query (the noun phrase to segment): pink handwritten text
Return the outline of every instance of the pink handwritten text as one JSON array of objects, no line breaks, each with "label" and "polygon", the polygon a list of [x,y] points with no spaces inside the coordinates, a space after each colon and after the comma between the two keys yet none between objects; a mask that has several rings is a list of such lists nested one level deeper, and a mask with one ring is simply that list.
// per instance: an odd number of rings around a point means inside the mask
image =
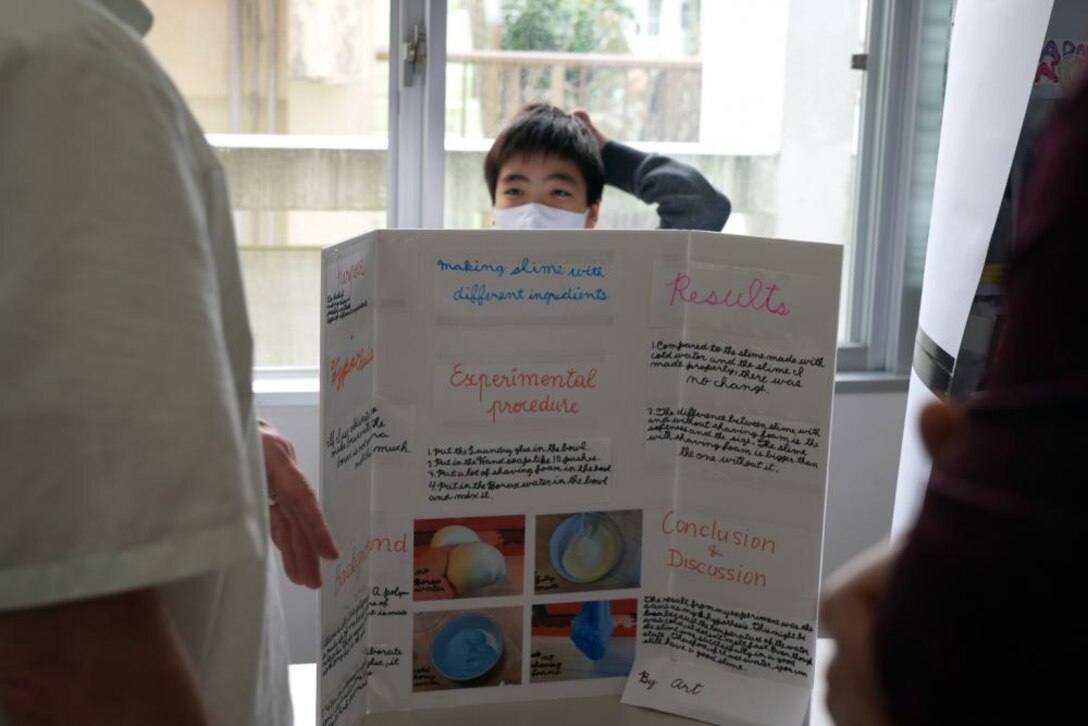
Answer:
[{"label": "pink handwritten text", "polygon": [[671,306],[682,304],[720,306],[761,311],[777,316],[789,316],[790,310],[785,303],[774,299],[775,294],[782,289],[776,284],[768,284],[761,278],[754,278],[749,282],[747,290],[737,290],[730,288],[723,291],[712,289],[700,291],[693,288],[690,276],[683,272],[678,272],[670,284],[672,289],[669,304]]}]

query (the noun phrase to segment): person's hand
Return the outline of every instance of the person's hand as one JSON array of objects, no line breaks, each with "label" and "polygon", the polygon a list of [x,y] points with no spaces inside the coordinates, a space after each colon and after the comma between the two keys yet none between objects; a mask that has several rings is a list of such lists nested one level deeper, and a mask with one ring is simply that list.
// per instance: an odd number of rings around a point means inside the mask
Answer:
[{"label": "person's hand", "polygon": [[929,403],[921,412],[919,422],[920,433],[926,450],[935,465],[947,451],[950,444],[966,425],[966,415],[960,405],[943,401]]},{"label": "person's hand", "polygon": [[[821,599],[820,612],[821,621],[836,642],[836,651],[827,671],[827,707],[837,726],[865,725],[882,726],[890,723],[889,711],[878,675],[875,636],[877,610],[898,557],[898,546],[880,545],[856,557],[831,579]],[[938,461],[964,426],[967,417],[957,405],[938,402],[927,406],[920,415],[919,426],[925,448],[934,461]]]},{"label": "person's hand", "polygon": [[822,595],[820,607],[821,622],[836,642],[836,649],[827,671],[827,689],[826,704],[833,721],[838,726],[885,726],[890,724],[884,692],[878,676],[875,630],[878,605],[898,555],[897,549],[882,544],[856,557],[834,576]]},{"label": "person's hand", "polygon": [[570,114],[586,127],[592,134],[596,140],[599,148],[603,147],[609,140],[593,123],[587,111],[583,109],[576,109]]},{"label": "person's hand", "polygon": [[321,585],[319,558],[334,559],[339,558],[339,551],[322,513],[316,496],[297,465],[293,444],[268,423],[259,420],[268,490],[271,539],[281,553],[285,573],[293,583],[316,589]]}]

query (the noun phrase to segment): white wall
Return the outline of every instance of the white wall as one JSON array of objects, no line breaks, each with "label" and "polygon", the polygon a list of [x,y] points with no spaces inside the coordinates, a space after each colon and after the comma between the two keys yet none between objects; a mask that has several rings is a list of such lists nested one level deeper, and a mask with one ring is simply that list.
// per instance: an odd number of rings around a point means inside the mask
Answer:
[{"label": "white wall", "polygon": [[[823,573],[825,577],[858,552],[885,537],[890,527],[906,398],[906,392],[838,394],[834,402],[825,533]],[[316,406],[269,406],[260,408],[259,415],[271,421],[294,442],[301,468],[314,483],[317,477],[319,447],[318,414]],[[283,591],[292,662],[314,662],[316,658],[317,628],[316,594],[291,584],[283,578]]]},{"label": "white wall", "polygon": [[886,537],[890,529],[906,401],[906,391],[899,393],[874,393],[840,394],[835,397],[833,411],[822,574],[825,579],[857,553]]}]

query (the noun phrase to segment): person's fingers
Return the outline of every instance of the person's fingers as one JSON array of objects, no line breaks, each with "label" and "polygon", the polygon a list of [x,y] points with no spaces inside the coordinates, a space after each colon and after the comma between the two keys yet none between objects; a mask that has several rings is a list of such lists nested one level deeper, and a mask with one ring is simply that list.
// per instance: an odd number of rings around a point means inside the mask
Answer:
[{"label": "person's fingers", "polygon": [[259,421],[265,464],[267,484],[272,504],[269,509],[270,534],[272,541],[281,552],[285,574],[294,583],[313,588],[320,587],[320,556],[335,560],[339,553],[315,495],[295,461],[294,448],[290,441],[283,437],[267,422]]},{"label": "person's fingers", "polygon": [[831,594],[822,604],[821,615],[822,621],[829,633],[840,643],[840,647],[847,648],[863,644],[871,634],[871,628],[875,626],[875,603],[861,587],[846,587]]},{"label": "person's fingers", "polygon": [[840,656],[837,652],[830,662],[826,670],[825,676],[827,687],[825,695],[825,704],[834,724],[838,726],[847,726],[847,708],[843,698],[849,693],[848,679],[844,678],[843,670],[844,665]]},{"label": "person's fingers", "polygon": [[878,666],[876,650],[876,624],[879,601],[897,556],[897,548],[882,547],[862,554],[832,578],[837,582],[826,589],[821,599],[820,610],[821,623],[834,639],[835,651],[827,671],[827,708],[837,726],[876,726],[887,723],[886,705],[877,672]]},{"label": "person's fingers", "polygon": [[837,640],[848,636],[850,630],[856,623],[854,612],[858,604],[866,602],[853,587],[847,586],[829,592],[821,597],[819,613],[820,621],[831,636]]},{"label": "person's fingers", "polygon": [[339,558],[339,550],[329,529],[315,494],[296,464],[291,443],[271,432],[264,437],[266,472],[270,491],[275,496],[278,506],[288,513],[294,523],[302,529],[306,538],[319,555],[328,559]]},{"label": "person's fingers", "polygon": [[957,436],[966,424],[966,416],[962,409],[956,404],[940,401],[930,403],[922,410],[919,420],[919,426],[922,439],[926,449],[932,459],[936,462],[947,448],[949,443]]},{"label": "person's fingers", "polygon": [[276,507],[270,506],[269,518],[270,532],[270,536],[273,543],[276,547],[282,549],[289,544],[289,526],[282,512]]},{"label": "person's fingers", "polygon": [[277,501],[285,507],[296,524],[302,531],[318,555],[328,559],[335,559],[339,557],[339,551],[320,508],[318,500],[302,474],[292,462],[286,462],[278,472],[277,487]]},{"label": "person's fingers", "polygon": [[274,432],[270,431],[263,439],[265,443],[266,463],[269,458],[274,458],[280,456],[294,460],[294,450],[292,444],[281,436]]},{"label": "person's fingers", "polygon": [[280,552],[284,571],[289,580],[297,584],[301,584],[291,533],[291,527],[285,515],[277,506],[270,508],[270,528],[272,541]]},{"label": "person's fingers", "polygon": [[291,528],[291,536],[296,565],[299,576],[299,583],[315,589],[320,587],[321,581],[318,556],[303,530],[296,523]]},{"label": "person's fingers", "polygon": [[571,114],[574,118],[584,125],[591,133],[596,140],[599,146],[603,146],[607,141],[607,139],[600,130],[596,127],[587,111],[583,109],[575,109]]},{"label": "person's fingers", "polygon": [[293,444],[290,440],[281,434],[269,423],[262,420],[258,420],[266,463],[270,455],[277,451],[281,452],[287,456],[292,460],[296,459],[295,450]]},{"label": "person's fingers", "polygon": [[874,601],[880,597],[898,553],[897,547],[888,545],[878,545],[858,555],[833,574],[828,580],[821,593],[820,616],[825,625],[831,626],[832,619],[838,622],[840,607],[845,607],[853,600]]},{"label": "person's fingers", "polygon": [[886,705],[877,674],[877,663],[875,651],[875,617],[871,610],[859,608],[861,601],[855,601],[851,606],[842,611],[843,619],[835,636],[835,652],[826,671],[827,692],[825,702],[836,726],[875,726],[886,723]]},{"label": "person's fingers", "polygon": [[838,726],[887,726],[889,722],[887,706],[873,666],[855,662],[844,655],[836,655],[832,660],[826,672],[827,689],[825,696],[825,704],[833,722]]}]

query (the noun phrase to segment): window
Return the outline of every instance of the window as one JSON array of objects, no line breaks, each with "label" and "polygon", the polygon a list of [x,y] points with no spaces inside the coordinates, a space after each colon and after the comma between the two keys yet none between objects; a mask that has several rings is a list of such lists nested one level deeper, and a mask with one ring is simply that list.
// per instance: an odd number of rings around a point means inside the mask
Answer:
[{"label": "window", "polygon": [[[527,101],[586,108],[605,133],[644,150],[670,154],[697,167],[731,198],[734,210],[725,232],[837,243],[845,247],[844,301],[839,334],[845,344],[866,345],[868,333],[859,315],[866,315],[872,294],[855,283],[857,264],[868,263],[868,234],[854,234],[866,197],[857,190],[873,104],[864,100],[865,73],[851,68],[851,57],[871,47],[867,0],[562,0],[199,0],[146,0],[157,18],[147,43],[176,81],[229,171],[259,367],[315,367],[318,359],[318,248],[379,226],[441,224],[450,227],[484,227],[490,223],[490,202],[482,176],[482,159],[499,128]],[[605,191],[601,227],[650,229],[658,223],[654,211],[615,189]],[[422,71],[404,63],[404,43],[413,37],[417,20],[424,20],[428,43]]]},{"label": "window", "polygon": [[[489,224],[491,203],[484,185],[464,182],[481,178],[482,160],[498,130],[527,102],[545,101],[567,109],[584,107],[608,137],[670,155],[695,166],[730,197],[734,208],[725,232],[843,244],[847,251],[844,268],[851,269],[855,210],[855,187],[863,74],[851,68],[851,56],[865,48],[866,3],[862,0],[825,0],[819,3],[778,0],[761,2],[670,0],[449,0],[447,16],[445,134],[445,226],[478,227]],[[608,189],[602,204],[601,228],[653,228],[658,225],[655,211],[623,192]],[[844,341],[850,338],[845,304],[839,325]]]},{"label": "window", "polygon": [[389,68],[384,52],[389,41],[389,0],[146,0],[156,19],[146,43],[170,74],[219,153],[228,173],[251,321],[256,339],[255,361],[260,367],[317,366],[320,271],[320,247],[386,225]]}]

